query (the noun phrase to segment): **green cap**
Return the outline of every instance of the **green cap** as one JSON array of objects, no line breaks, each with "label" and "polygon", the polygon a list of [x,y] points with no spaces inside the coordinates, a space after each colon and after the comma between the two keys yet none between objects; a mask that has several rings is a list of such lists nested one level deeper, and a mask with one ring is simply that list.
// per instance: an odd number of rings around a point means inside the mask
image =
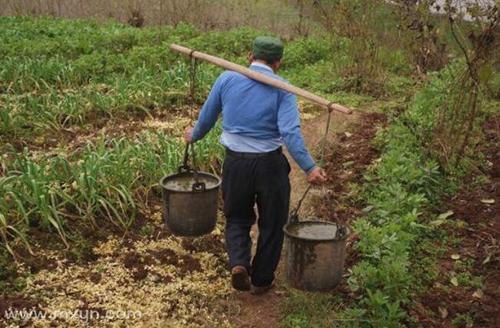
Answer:
[{"label": "green cap", "polygon": [[261,59],[271,63],[281,59],[283,55],[284,48],[283,44],[281,40],[277,38],[269,36],[259,36],[254,40],[252,50],[253,54],[256,59]]}]

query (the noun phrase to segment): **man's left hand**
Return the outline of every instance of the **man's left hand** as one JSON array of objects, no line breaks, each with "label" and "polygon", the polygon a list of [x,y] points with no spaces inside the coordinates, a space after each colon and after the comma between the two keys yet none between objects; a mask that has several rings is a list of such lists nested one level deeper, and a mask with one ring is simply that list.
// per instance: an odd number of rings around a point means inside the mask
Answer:
[{"label": "man's left hand", "polygon": [[187,126],[184,132],[184,139],[186,142],[187,143],[192,143],[193,141],[193,136],[192,138],[193,132],[193,127],[191,126]]}]

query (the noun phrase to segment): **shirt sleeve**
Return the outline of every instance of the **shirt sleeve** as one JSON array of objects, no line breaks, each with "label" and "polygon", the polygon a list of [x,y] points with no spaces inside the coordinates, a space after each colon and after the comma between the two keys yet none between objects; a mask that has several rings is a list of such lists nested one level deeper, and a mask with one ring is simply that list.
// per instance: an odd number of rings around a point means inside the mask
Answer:
[{"label": "shirt sleeve", "polygon": [[297,98],[293,93],[283,92],[280,102],[278,112],[278,128],[285,144],[294,161],[300,166],[302,170],[308,173],[316,166],[314,161],[306,148],[300,126],[300,118],[297,103]]},{"label": "shirt sleeve", "polygon": [[202,108],[192,134],[193,142],[201,139],[212,129],[215,124],[217,120],[218,116],[222,110],[222,102],[221,98],[222,88],[224,79],[222,74],[215,82],[207,99]]}]

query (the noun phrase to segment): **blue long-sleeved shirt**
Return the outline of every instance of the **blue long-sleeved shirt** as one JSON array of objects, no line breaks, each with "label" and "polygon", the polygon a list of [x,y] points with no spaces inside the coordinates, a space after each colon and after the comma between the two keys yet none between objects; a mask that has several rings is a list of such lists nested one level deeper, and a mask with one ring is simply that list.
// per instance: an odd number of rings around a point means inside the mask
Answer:
[{"label": "blue long-sleeved shirt", "polygon": [[[215,124],[220,113],[222,113],[222,127],[224,132],[231,136],[235,135],[248,138],[244,140],[270,140],[274,143],[281,138],[284,142],[293,158],[304,172],[308,172],[315,167],[314,161],[306,149],[300,126],[300,120],[296,96],[288,92],[256,81],[236,72],[226,71],[220,75],[214,84],[210,93],[200,113],[198,121],[193,131],[193,142],[203,138]],[[260,65],[251,65],[250,69],[254,70],[280,80],[287,82],[267,68]]]}]

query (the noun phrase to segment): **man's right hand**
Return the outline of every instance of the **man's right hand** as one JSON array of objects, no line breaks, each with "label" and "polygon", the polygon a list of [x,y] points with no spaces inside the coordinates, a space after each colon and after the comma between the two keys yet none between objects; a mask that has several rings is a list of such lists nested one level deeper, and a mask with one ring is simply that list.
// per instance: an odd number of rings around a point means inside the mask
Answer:
[{"label": "man's right hand", "polygon": [[193,143],[193,136],[192,138],[193,131],[193,127],[191,126],[189,126],[185,128],[184,133],[184,139],[186,143]]},{"label": "man's right hand", "polygon": [[312,171],[308,173],[307,178],[308,182],[312,184],[320,184],[326,182],[327,178],[325,171],[321,168],[319,167],[315,167]]}]

